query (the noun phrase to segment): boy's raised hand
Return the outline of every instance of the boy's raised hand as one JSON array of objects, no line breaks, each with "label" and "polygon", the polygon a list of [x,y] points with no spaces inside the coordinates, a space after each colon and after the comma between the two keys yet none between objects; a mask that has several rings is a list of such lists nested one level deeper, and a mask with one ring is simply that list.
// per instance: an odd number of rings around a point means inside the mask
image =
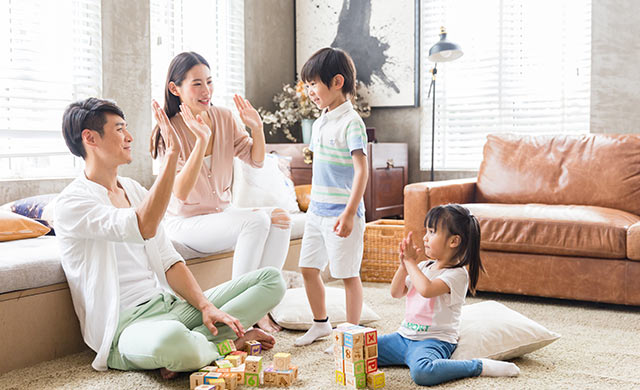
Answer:
[{"label": "boy's raised hand", "polygon": [[248,127],[253,131],[261,130],[263,126],[261,118],[257,110],[253,107],[249,101],[236,94],[233,98],[235,104],[238,110],[240,117],[244,124]]}]

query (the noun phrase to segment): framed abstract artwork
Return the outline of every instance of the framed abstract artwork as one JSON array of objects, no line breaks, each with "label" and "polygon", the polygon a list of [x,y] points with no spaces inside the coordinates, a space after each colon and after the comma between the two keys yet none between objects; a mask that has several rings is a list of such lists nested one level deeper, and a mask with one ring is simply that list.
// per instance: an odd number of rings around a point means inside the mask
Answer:
[{"label": "framed abstract artwork", "polygon": [[306,60],[317,50],[328,46],[343,49],[351,55],[356,66],[358,83],[364,87],[361,91],[372,107],[386,107],[419,106],[419,0],[295,0],[296,56],[296,69],[298,76]]}]

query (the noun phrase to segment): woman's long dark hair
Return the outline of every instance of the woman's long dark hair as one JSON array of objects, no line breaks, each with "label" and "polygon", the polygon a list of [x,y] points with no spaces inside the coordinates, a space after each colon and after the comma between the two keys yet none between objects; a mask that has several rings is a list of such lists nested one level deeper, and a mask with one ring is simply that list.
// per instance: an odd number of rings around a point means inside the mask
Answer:
[{"label": "woman's long dark hair", "polygon": [[454,259],[458,259],[458,264],[453,267],[459,267],[468,266],[469,276],[470,280],[469,289],[474,295],[479,276],[480,270],[484,272],[484,268],[481,262],[480,255],[480,245],[481,233],[479,224],[477,218],[466,208],[457,204],[448,204],[434,207],[430,209],[425,219],[425,227],[433,229],[436,233],[438,226],[447,229],[449,235],[458,235],[461,240],[454,255]]},{"label": "woman's long dark hair", "polygon": [[[181,103],[180,98],[172,93],[169,89],[170,81],[180,87],[189,70],[202,63],[210,69],[209,63],[200,55],[194,52],[182,52],[175,57],[170,63],[165,84],[164,99],[165,99],[164,110],[168,118],[171,118],[179,112]],[[153,159],[157,157],[159,152],[163,152],[165,148],[165,144],[160,133],[159,127],[156,125],[152,132],[150,150]]]}]

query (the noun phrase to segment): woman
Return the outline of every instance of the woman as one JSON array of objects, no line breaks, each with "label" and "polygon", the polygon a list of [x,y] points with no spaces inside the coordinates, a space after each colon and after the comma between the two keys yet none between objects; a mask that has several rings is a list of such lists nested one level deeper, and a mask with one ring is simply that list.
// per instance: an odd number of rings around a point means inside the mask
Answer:
[{"label": "woman", "polygon": [[[181,146],[176,178],[165,224],[171,239],[202,253],[212,253],[235,248],[232,278],[271,265],[281,270],[286,258],[290,237],[290,218],[284,209],[248,209],[233,207],[231,203],[231,190],[234,156],[254,167],[262,167],[265,154],[265,140],[262,123],[258,113],[247,100],[235,94],[234,101],[244,125],[251,130],[252,138],[235,120],[230,110],[210,104],[213,88],[209,65],[203,57],[194,52],[183,52],[176,56],[170,64],[166,82],[164,110],[177,131]],[[163,156],[165,144],[160,130],[156,127],[152,135],[152,157]],[[280,329],[266,316],[256,324],[266,331],[276,331]]]}]

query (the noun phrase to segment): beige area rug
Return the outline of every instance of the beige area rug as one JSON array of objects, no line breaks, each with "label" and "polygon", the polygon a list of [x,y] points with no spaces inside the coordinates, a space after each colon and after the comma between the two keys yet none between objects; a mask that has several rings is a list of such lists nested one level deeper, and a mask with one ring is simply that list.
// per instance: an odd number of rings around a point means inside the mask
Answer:
[{"label": "beige area rug", "polygon": [[[476,297],[467,299],[467,304],[487,300],[496,300],[540,323],[549,329],[563,335],[560,339],[544,348],[513,361],[521,368],[521,376],[513,378],[468,378],[433,387],[442,389],[640,389],[640,308],[528,297],[481,293]],[[96,372],[89,367],[94,355],[89,351],[0,375],[0,389],[183,389],[189,389],[187,373],[172,381],[163,381],[156,372]],[[321,353],[330,341],[319,342],[303,348],[293,347],[293,341],[302,332],[284,331],[277,335],[276,351],[292,352],[292,361],[300,367],[299,381],[290,389],[341,389],[333,381],[333,368],[332,357]],[[365,301],[384,318],[373,324],[381,334],[396,330],[404,311],[403,302],[389,297],[387,284],[365,283]],[[422,388],[412,383],[407,368],[384,368],[388,389],[415,389]],[[268,362],[272,361],[273,352],[263,354]]]}]

